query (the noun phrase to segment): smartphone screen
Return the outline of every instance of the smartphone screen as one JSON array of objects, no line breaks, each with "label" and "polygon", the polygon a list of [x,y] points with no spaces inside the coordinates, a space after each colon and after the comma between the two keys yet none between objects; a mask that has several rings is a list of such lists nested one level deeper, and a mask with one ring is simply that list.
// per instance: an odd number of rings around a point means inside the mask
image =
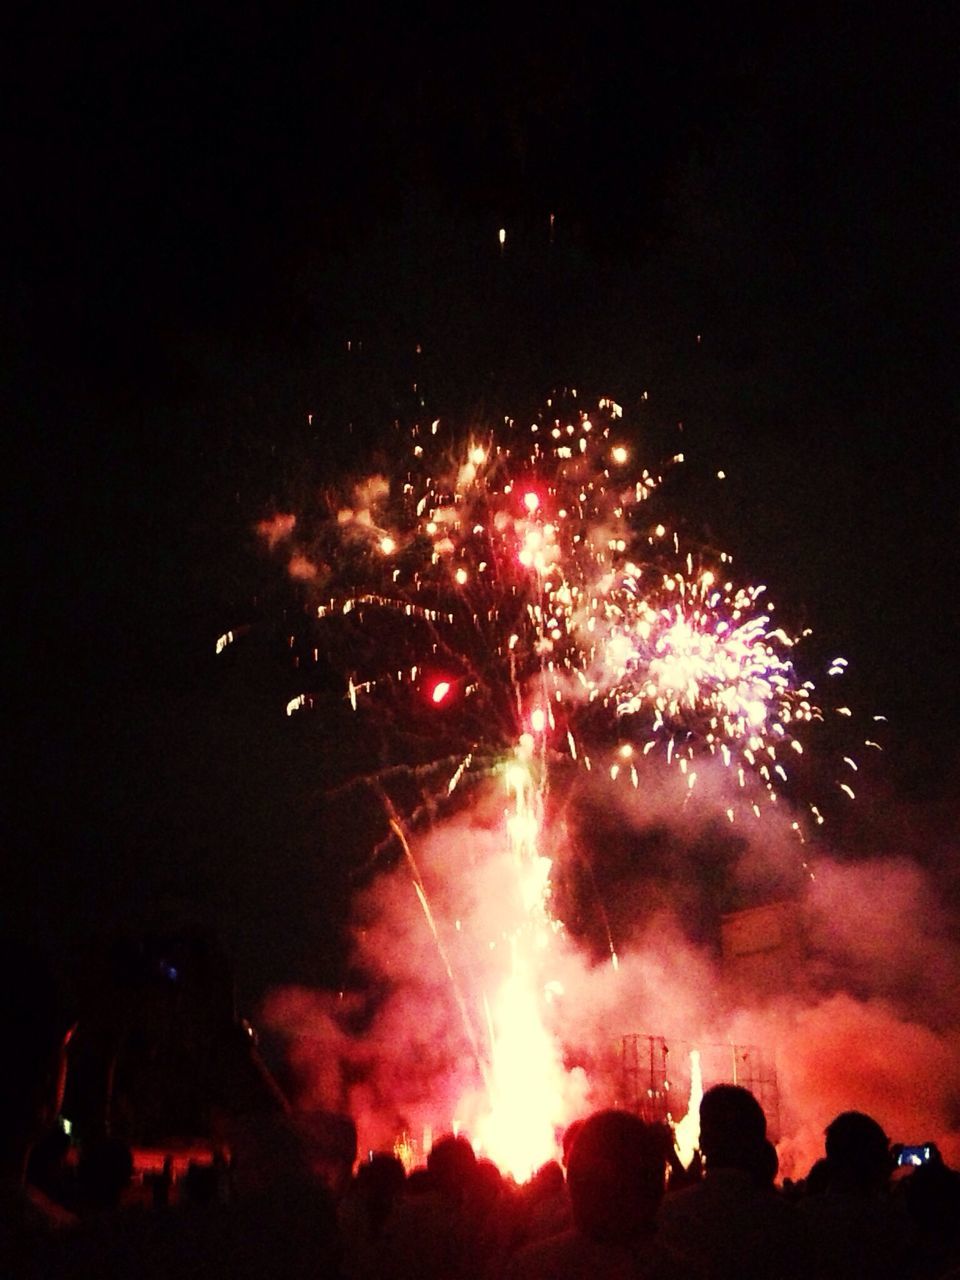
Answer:
[{"label": "smartphone screen", "polygon": [[920,1166],[928,1162],[930,1158],[930,1154],[931,1150],[928,1144],[923,1146],[904,1146],[902,1149],[898,1158],[898,1164],[902,1166],[905,1165]]}]

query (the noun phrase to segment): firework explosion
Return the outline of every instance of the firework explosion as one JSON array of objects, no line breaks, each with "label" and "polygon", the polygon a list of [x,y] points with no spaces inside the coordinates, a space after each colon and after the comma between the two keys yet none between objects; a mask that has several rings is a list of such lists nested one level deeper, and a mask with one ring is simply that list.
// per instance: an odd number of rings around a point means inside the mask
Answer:
[{"label": "firework explosion", "polygon": [[[557,1127],[565,1121],[562,1053],[542,1016],[552,938],[561,927],[551,914],[551,861],[540,848],[550,771],[562,763],[639,785],[638,763],[652,754],[682,775],[684,792],[693,793],[702,759],[720,762],[734,781],[726,818],[756,820],[790,780],[788,763],[803,751],[800,734],[823,715],[813,701],[813,685],[796,677],[791,655],[796,639],[773,625],[762,587],[734,584],[730,556],[685,546],[678,533],[650,514],[663,475],[636,467],[635,444],[616,403],[602,399],[595,412],[569,411],[570,396],[561,415],[552,403],[529,425],[506,419],[498,429],[458,436],[438,421],[413,428],[390,475],[369,475],[313,512],[265,519],[258,531],[275,555],[284,555],[289,575],[307,586],[317,622],[309,643],[342,671],[351,706],[366,700],[384,714],[399,715],[411,697],[445,715],[456,750],[444,754],[442,790],[451,795],[466,776],[499,774],[505,787],[504,835],[515,869],[516,910],[495,941],[509,958],[498,990],[463,995],[400,820],[390,809],[392,837],[402,845],[423,910],[457,996],[483,1081],[484,1107],[469,1109],[473,1140],[504,1167],[523,1175],[554,1153]],[[307,692],[290,700],[289,715],[312,704]],[[842,674],[845,662],[837,658],[830,674]]]},{"label": "firework explosion", "polygon": [[[289,575],[310,585],[322,623],[314,644],[343,668],[345,653],[357,664],[345,671],[351,703],[368,696],[388,707],[398,685],[410,684],[429,703],[458,703],[458,731],[468,748],[452,783],[477,761],[498,758],[525,740],[543,756],[565,755],[586,769],[595,768],[598,750],[613,751],[604,767],[637,783],[634,755],[657,751],[695,787],[697,758],[708,753],[732,770],[742,791],[752,775],[773,803],[788,778],[789,759],[803,750],[799,733],[822,714],[813,701],[814,685],[796,678],[791,655],[796,639],[773,625],[763,586],[738,586],[732,581],[730,556],[682,546],[679,534],[646,514],[662,476],[633,468],[634,448],[617,404],[603,399],[596,413],[557,417],[548,409],[526,429],[507,419],[500,430],[453,440],[440,422],[411,431],[405,457],[392,476],[374,475],[355,485],[349,499],[328,501],[318,518],[280,515],[258,526],[263,539],[286,557]],[[290,714],[311,703],[306,693],[290,701]],[[837,658],[829,674],[841,674],[846,660]]]}]

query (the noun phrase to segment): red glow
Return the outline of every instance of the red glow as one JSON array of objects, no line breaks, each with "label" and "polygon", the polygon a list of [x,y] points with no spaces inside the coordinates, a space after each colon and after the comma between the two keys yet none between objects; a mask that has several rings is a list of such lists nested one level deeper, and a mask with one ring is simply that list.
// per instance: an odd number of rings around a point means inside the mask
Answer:
[{"label": "red glow", "polygon": [[433,686],[430,695],[434,704],[439,705],[443,703],[449,696],[452,687],[449,681],[439,680]]}]

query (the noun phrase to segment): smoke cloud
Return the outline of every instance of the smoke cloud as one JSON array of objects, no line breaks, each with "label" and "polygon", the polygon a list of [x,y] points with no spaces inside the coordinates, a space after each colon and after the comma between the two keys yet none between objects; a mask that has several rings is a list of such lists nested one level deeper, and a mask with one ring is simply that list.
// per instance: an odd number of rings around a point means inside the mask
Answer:
[{"label": "smoke cloud", "polygon": [[[546,801],[540,851],[553,860],[551,914],[564,921],[534,961],[543,1017],[562,1058],[562,1122],[611,1102],[630,1105],[624,1074],[623,1037],[663,1037],[670,1050],[670,1070],[683,1079],[687,1048],[704,1050],[705,1085],[731,1076],[732,1046],[756,1046],[774,1067],[776,1088],[765,1101],[784,1176],[802,1176],[823,1151],[823,1129],[843,1109],[873,1114],[895,1142],[937,1142],[949,1163],[960,1164],[960,952],[955,925],[932,872],[892,849],[856,861],[810,853],[796,838],[794,813],[782,802],[752,817],[750,795],[738,794],[732,823],[730,771],[700,765],[696,782],[651,760],[639,771],[637,788],[586,774],[554,782]],[[351,935],[354,968],[366,978],[362,990],[339,993],[286,987],[271,994],[262,1019],[285,1039],[305,1105],[348,1111],[357,1120],[363,1147],[388,1148],[402,1132],[426,1140],[459,1122],[469,1131],[486,1094],[478,1062],[488,1058],[488,1003],[511,969],[510,936],[524,924],[514,859],[504,834],[507,793],[495,779],[470,792],[459,814],[409,838],[412,859],[401,858],[356,898]]]}]

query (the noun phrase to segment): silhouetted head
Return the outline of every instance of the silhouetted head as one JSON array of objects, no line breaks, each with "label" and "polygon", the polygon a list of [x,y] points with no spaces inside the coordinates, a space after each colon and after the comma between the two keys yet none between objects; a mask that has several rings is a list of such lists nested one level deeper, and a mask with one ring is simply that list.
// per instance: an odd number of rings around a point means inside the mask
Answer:
[{"label": "silhouetted head", "polygon": [[92,1209],[110,1209],[119,1205],[124,1191],[131,1185],[134,1171],[133,1153],[129,1145],[119,1139],[105,1138],[83,1148],[77,1170],[80,1195],[86,1206]]},{"label": "silhouetted head", "polygon": [[875,1191],[883,1188],[889,1178],[892,1168],[889,1138],[876,1120],[861,1112],[850,1111],[839,1114],[825,1129],[825,1146],[830,1182],[861,1191]]},{"label": "silhouetted head", "polygon": [[305,1144],[313,1173],[336,1200],[340,1199],[350,1186],[357,1157],[358,1140],[355,1121],[351,1117],[335,1112],[319,1110],[297,1112],[297,1126]]},{"label": "silhouetted head", "polygon": [[446,1135],[434,1144],[428,1156],[427,1168],[432,1177],[436,1189],[444,1199],[459,1201],[466,1194],[472,1183],[476,1168],[476,1157],[470,1142],[462,1136]]},{"label": "silhouetted head", "polygon": [[597,1113],[585,1120],[572,1145],[569,1156],[567,1180],[575,1224],[582,1233],[595,1240],[611,1243],[625,1243],[650,1231],[664,1190],[669,1135],[663,1127],[650,1125],[628,1112],[609,1110]]},{"label": "silhouetted head", "polygon": [[407,1177],[405,1185],[406,1194],[410,1199],[434,1193],[435,1183],[432,1174],[425,1168],[421,1167],[411,1171]]},{"label": "silhouetted head", "polygon": [[766,1120],[762,1107],[750,1091],[740,1086],[729,1084],[717,1084],[705,1092],[700,1105],[700,1148],[706,1161],[708,1170],[725,1167],[739,1168],[753,1173],[763,1162],[766,1137]]},{"label": "silhouetted head", "polygon": [[564,1185],[564,1176],[562,1167],[555,1159],[544,1164],[535,1172],[528,1185],[528,1190],[532,1198],[548,1197],[562,1192]]},{"label": "silhouetted head", "polygon": [[355,1181],[356,1188],[366,1207],[370,1220],[376,1225],[382,1225],[395,1201],[403,1192],[406,1180],[405,1168],[399,1158],[391,1153],[375,1153],[358,1168]]},{"label": "silhouetted head", "polygon": [[474,1198],[479,1205],[488,1207],[494,1205],[504,1191],[504,1181],[503,1176],[494,1162],[488,1158],[482,1158],[477,1160],[474,1178]]},{"label": "silhouetted head", "polygon": [[814,1162],[803,1181],[803,1194],[806,1196],[823,1194],[829,1184],[829,1167],[826,1157],[822,1157]]},{"label": "silhouetted head", "polygon": [[402,1191],[406,1176],[403,1164],[397,1156],[391,1153],[374,1153],[358,1167],[356,1178],[357,1188],[362,1191],[365,1197],[380,1198],[384,1196],[391,1197]]},{"label": "silhouetted head", "polygon": [[565,1169],[568,1167],[570,1153],[573,1143],[583,1126],[584,1122],[584,1118],[579,1118],[572,1121],[567,1127],[564,1132],[562,1140],[562,1153],[563,1165]]},{"label": "silhouetted head", "polygon": [[755,1161],[751,1170],[758,1185],[765,1187],[770,1187],[774,1185],[779,1169],[779,1157],[775,1146],[768,1138],[758,1145]]},{"label": "silhouetted head", "polygon": [[56,1201],[60,1201],[63,1195],[61,1187],[72,1145],[70,1138],[60,1126],[56,1125],[50,1129],[34,1144],[28,1161],[26,1181],[40,1190]]},{"label": "silhouetted head", "polygon": [[62,1101],[66,1069],[66,1045],[74,1019],[46,956],[35,948],[7,939],[0,940],[0,1025],[3,1029],[2,1086],[0,1093],[0,1141],[10,1148],[24,1151],[52,1125]]}]

